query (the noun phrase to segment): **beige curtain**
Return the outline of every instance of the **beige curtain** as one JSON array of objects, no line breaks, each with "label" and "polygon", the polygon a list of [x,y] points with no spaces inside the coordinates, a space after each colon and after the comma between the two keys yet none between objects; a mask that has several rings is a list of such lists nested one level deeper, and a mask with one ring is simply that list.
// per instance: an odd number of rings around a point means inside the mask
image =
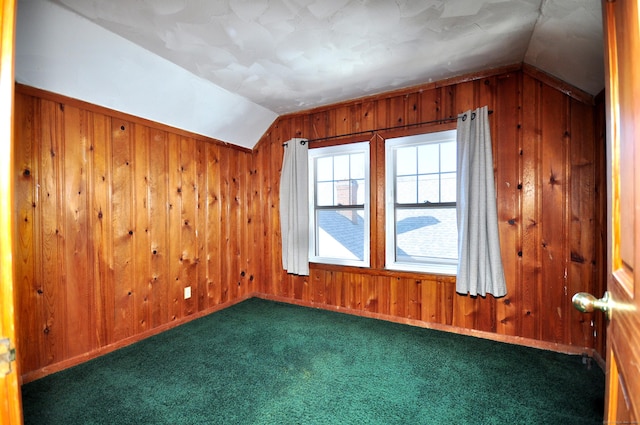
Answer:
[{"label": "beige curtain", "polygon": [[486,106],[472,111],[468,111],[458,116],[457,129],[457,199],[458,245],[459,254],[456,289],[458,293],[484,296],[489,293],[496,297],[506,296],[506,285],[500,251],[491,139],[488,117],[488,110]]},{"label": "beige curtain", "polygon": [[306,139],[295,138],[288,141],[285,145],[283,163],[280,184],[280,216],[282,243],[282,259],[283,267],[288,273],[300,275],[309,275],[308,253],[309,249],[309,219],[308,215],[309,207],[308,182],[308,145]]}]

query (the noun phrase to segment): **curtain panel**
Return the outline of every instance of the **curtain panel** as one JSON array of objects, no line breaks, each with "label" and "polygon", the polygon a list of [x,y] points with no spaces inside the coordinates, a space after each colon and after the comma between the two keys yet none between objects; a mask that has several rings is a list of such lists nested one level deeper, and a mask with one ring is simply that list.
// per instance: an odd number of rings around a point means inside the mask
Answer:
[{"label": "curtain panel", "polygon": [[309,262],[308,258],[309,246],[309,228],[308,161],[308,144],[306,139],[295,138],[288,141],[285,145],[280,185],[280,217],[282,244],[282,260],[283,268],[289,273],[299,275],[309,275]]},{"label": "curtain panel", "polygon": [[484,296],[489,293],[496,297],[506,296],[506,286],[500,250],[491,140],[487,105],[474,111],[470,110],[458,116],[457,127],[457,204],[458,246],[459,254],[456,287],[457,293]]}]

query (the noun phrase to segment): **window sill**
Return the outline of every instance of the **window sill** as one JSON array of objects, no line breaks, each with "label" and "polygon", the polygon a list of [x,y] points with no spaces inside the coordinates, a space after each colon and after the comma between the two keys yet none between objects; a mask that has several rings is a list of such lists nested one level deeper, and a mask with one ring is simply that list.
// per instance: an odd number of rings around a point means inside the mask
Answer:
[{"label": "window sill", "polygon": [[434,278],[445,282],[455,282],[456,278],[455,274],[450,274],[431,272],[383,269],[351,266],[321,263],[310,263],[310,270],[344,272],[360,274],[372,276],[397,277],[397,278],[418,279]]}]

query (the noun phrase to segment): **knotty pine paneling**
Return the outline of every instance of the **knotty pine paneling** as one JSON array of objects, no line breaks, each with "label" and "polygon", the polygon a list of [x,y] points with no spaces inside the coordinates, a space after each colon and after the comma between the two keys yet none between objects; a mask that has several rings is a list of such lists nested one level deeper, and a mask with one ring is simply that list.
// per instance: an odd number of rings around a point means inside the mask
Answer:
[{"label": "knotty pine paneling", "polygon": [[[242,299],[255,292],[256,241],[253,235],[261,228],[262,210],[252,210],[259,192],[252,152],[42,91],[17,85],[15,113],[15,184],[16,242],[15,246],[18,352],[23,377],[28,380],[105,352]],[[190,285],[193,296],[185,300],[182,291]]]},{"label": "knotty pine paneling", "polygon": [[[554,86],[554,80],[528,68],[510,68],[498,72],[427,85],[333,105],[279,118],[254,149],[256,168],[261,174],[260,200],[264,213],[262,250],[266,253],[258,289],[265,297],[302,304],[427,325],[442,325],[541,342],[541,346],[594,348],[601,354],[604,323],[600,313],[582,314],[572,308],[570,298],[576,292],[585,291],[603,295],[605,260],[602,241],[605,230],[604,155],[602,112],[588,96],[571,96],[563,83]],[[509,293],[503,298],[463,296],[455,293],[455,277],[386,271],[384,264],[384,138],[452,128],[454,124],[435,123],[415,126],[419,122],[445,119],[485,104],[494,112],[490,117],[493,144],[501,249]],[[371,268],[364,269],[312,263],[309,277],[290,275],[282,272],[278,209],[278,191],[284,142],[293,137],[322,138],[360,131],[404,126],[408,127],[333,140],[311,142],[310,147],[367,140],[371,140],[371,246]]]},{"label": "knotty pine paneling", "polygon": [[[603,104],[592,105],[585,97],[570,97],[565,85],[557,91],[552,80],[528,69],[518,67],[474,77],[435,83],[279,118],[251,152],[96,106],[17,85],[15,123],[16,294],[21,368],[27,380],[78,362],[253,295],[418,324],[449,326],[565,346],[593,348],[603,354],[605,321],[601,314],[581,314],[570,307],[570,295],[581,290],[601,295],[605,287],[606,208]],[[466,109],[490,105],[501,246],[509,295],[498,299],[456,295],[454,277],[384,270],[384,138],[452,128],[452,123],[414,124],[452,117]],[[401,126],[394,129],[327,142],[313,142],[312,146],[370,140],[372,169],[371,214],[371,269],[314,264],[308,277],[289,276],[281,267],[278,189],[284,142],[293,137],[317,138]],[[192,287],[192,299],[183,300],[184,286]]]}]

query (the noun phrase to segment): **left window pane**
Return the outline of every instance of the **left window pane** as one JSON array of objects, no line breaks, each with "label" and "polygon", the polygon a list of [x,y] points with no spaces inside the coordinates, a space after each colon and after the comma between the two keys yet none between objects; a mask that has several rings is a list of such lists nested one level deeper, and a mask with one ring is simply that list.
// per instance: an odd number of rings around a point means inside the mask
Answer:
[{"label": "left window pane", "polygon": [[364,266],[369,267],[369,144],[365,142],[314,149],[309,150],[310,194],[309,216],[310,220],[310,241],[309,254],[311,262]]}]

